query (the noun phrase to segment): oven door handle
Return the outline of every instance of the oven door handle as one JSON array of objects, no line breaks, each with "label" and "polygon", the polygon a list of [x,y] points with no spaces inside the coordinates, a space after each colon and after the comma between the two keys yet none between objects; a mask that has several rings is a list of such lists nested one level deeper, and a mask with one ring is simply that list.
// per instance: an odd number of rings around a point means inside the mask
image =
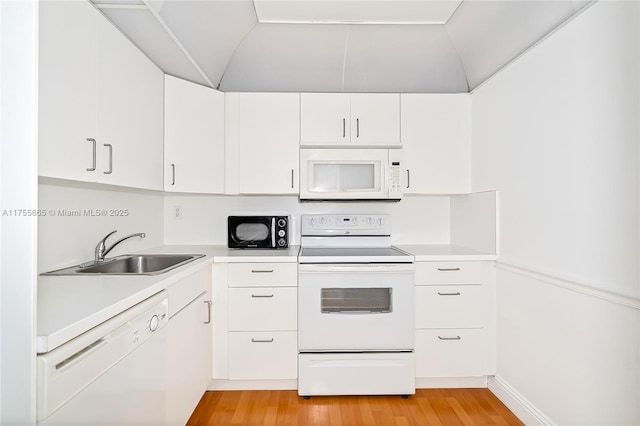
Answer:
[{"label": "oven door handle", "polygon": [[396,264],[298,264],[298,272],[302,274],[307,273],[357,273],[404,272],[411,272],[415,271],[415,265],[411,263],[400,263]]}]

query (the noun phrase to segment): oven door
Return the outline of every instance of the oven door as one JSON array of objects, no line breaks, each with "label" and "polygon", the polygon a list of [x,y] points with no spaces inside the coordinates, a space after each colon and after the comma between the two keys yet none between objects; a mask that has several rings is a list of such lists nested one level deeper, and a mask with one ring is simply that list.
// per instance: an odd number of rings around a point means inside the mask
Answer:
[{"label": "oven door", "polygon": [[299,352],[401,351],[409,351],[414,349],[414,272],[415,268],[413,264],[300,264],[299,269],[298,307],[299,335]]}]

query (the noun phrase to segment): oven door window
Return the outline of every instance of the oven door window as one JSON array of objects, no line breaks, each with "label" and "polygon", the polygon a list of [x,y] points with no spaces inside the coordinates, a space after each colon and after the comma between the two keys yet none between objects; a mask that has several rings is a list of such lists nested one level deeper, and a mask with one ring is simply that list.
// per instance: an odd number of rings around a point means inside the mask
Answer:
[{"label": "oven door window", "polygon": [[388,313],[392,312],[392,288],[321,288],[321,313]]}]

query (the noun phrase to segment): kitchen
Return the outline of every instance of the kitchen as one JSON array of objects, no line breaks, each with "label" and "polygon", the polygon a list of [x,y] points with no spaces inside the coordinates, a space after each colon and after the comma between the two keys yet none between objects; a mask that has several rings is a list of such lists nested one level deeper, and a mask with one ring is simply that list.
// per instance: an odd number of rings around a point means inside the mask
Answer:
[{"label": "kitchen", "polygon": [[[596,2],[470,94],[470,150],[465,193],[479,194],[499,190],[499,259],[496,265],[496,371],[490,388],[527,423],[567,424],[571,423],[638,424],[638,235],[638,11],[636,2]],[[129,210],[129,216],[47,218],[37,229],[36,219],[3,217],[2,228],[2,419],[34,417],[36,319],[35,312],[36,273],[90,260],[97,241],[115,228],[120,236],[145,231],[146,239],[126,241],[118,253],[136,252],[164,245],[226,245],[226,217],[233,212],[262,212],[285,211],[296,218],[310,213],[391,214],[395,245],[452,244],[460,235],[452,229],[456,212],[469,212],[465,195],[405,194],[400,203],[299,203],[297,195],[206,195],[174,194],[69,182],[38,180],[35,107],[37,98],[34,38],[37,26],[33,20],[35,5],[27,3],[15,10],[3,2],[3,108],[16,114],[3,121],[2,170],[2,209],[100,209]],[[4,56],[16,53],[4,47],[7,33],[15,43],[24,43],[25,57]],[[7,144],[12,139],[25,141],[19,144]],[[290,244],[300,243],[296,234]],[[225,168],[225,173],[240,174]]]}]

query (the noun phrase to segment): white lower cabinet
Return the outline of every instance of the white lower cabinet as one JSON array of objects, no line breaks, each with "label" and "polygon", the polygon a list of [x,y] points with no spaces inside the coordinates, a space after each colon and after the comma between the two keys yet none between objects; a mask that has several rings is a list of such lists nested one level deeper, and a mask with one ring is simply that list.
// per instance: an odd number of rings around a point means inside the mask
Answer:
[{"label": "white lower cabinet", "polygon": [[487,374],[485,367],[485,354],[484,333],[482,329],[425,329],[416,331],[416,377],[475,377]]},{"label": "white lower cabinet", "polygon": [[168,288],[170,312],[170,317],[167,329],[167,355],[166,376],[167,380],[166,401],[166,424],[173,425],[186,424],[209,384],[212,376],[212,341],[210,301],[210,269],[206,267],[200,271],[193,274],[174,284]]},{"label": "white lower cabinet", "polygon": [[493,262],[481,261],[468,261],[464,262],[417,262],[415,295],[416,305],[416,330],[415,338],[416,378],[455,378],[478,377],[494,374],[493,343],[495,333],[494,318],[494,281]]},{"label": "white lower cabinet", "polygon": [[214,389],[280,389],[285,388],[294,389],[298,373],[297,342],[297,265],[295,257],[292,262],[245,262],[214,266],[214,275],[217,279],[214,288],[218,301],[226,300],[226,313],[216,309],[214,336],[216,349],[214,361],[213,383]]},{"label": "white lower cabinet", "polygon": [[254,331],[252,332],[229,332],[229,380],[272,380],[297,379],[297,331]]}]

